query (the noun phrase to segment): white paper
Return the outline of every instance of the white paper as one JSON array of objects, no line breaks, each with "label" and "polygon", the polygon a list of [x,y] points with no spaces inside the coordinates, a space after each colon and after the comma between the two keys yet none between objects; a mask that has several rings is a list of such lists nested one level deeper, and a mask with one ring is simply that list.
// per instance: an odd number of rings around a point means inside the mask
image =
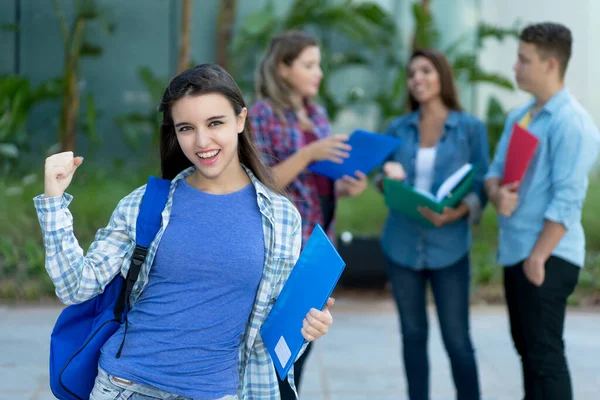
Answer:
[{"label": "white paper", "polygon": [[436,199],[434,195],[427,191],[419,188],[413,187],[414,191],[419,193],[431,199],[432,200],[436,201]]},{"label": "white paper", "polygon": [[281,364],[282,368],[284,368],[289,360],[291,356],[291,352],[283,336],[281,336],[278,342],[275,347],[275,352],[279,361]]},{"label": "white paper", "polygon": [[454,173],[444,181],[437,191],[436,198],[438,202],[444,199],[463,179],[469,172],[472,168],[472,164],[468,163],[460,168]]}]

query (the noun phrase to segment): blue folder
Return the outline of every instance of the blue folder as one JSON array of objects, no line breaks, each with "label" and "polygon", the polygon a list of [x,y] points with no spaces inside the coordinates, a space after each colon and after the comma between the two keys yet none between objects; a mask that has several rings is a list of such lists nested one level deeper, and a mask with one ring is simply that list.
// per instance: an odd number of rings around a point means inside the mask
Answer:
[{"label": "blue folder", "polygon": [[303,321],[311,308],[322,310],[339,279],[346,265],[321,227],[317,225],[310,237],[281,292],[260,330],[261,336],[270,354],[281,381],[285,379],[305,342],[301,332]]},{"label": "blue folder", "polygon": [[373,169],[382,164],[386,159],[401,143],[401,139],[382,134],[369,132],[362,130],[356,130],[349,138],[348,142],[352,147],[349,157],[345,159],[341,165],[328,160],[319,161],[310,165],[308,169],[314,173],[325,176],[331,179],[336,180],[346,175],[354,177],[357,170],[366,174],[370,173]]}]

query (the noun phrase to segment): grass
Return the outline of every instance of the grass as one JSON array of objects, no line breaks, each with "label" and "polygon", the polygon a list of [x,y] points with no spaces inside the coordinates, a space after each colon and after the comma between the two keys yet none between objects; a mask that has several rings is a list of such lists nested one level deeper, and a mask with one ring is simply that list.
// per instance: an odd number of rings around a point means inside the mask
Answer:
[{"label": "grass", "polygon": [[[0,202],[3,206],[0,211],[0,299],[12,299],[32,301],[49,296],[53,297],[54,290],[44,268],[44,251],[41,238],[41,232],[33,204],[32,198],[43,191],[42,177],[38,176],[37,180],[27,177],[24,182],[0,177]],[[91,162],[86,170],[85,165],[77,171],[77,175],[68,191],[75,196],[70,208],[74,218],[75,232],[84,250],[89,246],[98,228],[106,225],[112,212],[120,199],[145,182],[149,169],[142,168],[132,175],[128,175],[125,170],[114,168],[107,170],[94,170]],[[496,264],[497,230],[496,216],[492,207],[488,207],[484,214],[482,224],[474,229],[472,253],[474,298],[490,302],[501,301],[502,269]],[[586,233],[588,256],[586,267],[581,273],[577,290],[570,300],[571,304],[586,305],[592,304],[600,305],[600,212],[600,179],[595,179],[589,188],[583,212],[583,223]],[[337,232],[351,231],[354,236],[380,236],[387,213],[383,197],[371,184],[364,193],[357,197],[341,199],[337,211]]]}]

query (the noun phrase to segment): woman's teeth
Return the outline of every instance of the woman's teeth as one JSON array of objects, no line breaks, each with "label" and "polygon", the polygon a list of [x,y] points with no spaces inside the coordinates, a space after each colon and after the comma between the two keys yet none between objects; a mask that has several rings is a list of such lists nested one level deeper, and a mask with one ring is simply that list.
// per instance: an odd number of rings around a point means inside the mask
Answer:
[{"label": "woman's teeth", "polygon": [[215,156],[219,153],[219,150],[215,150],[213,151],[201,153],[197,153],[197,156],[201,158],[206,159],[211,158]]}]

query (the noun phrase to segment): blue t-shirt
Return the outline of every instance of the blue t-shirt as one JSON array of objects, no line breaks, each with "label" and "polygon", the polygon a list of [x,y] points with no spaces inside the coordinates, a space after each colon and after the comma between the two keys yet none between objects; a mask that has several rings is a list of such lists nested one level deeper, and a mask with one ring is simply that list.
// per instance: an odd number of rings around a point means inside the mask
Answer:
[{"label": "blue t-shirt", "polygon": [[250,184],[241,190],[230,194],[217,195],[201,192],[181,180],[175,191],[171,216],[158,248],[157,254],[150,272],[148,284],[128,316],[129,325],[124,347],[120,359],[115,357],[123,339],[124,325],[107,342],[101,351],[100,366],[109,374],[138,383],[150,385],[175,394],[196,399],[215,399],[236,394],[239,382],[238,351],[253,305],[263,269],[264,259],[264,239],[261,216],[254,186]]}]

